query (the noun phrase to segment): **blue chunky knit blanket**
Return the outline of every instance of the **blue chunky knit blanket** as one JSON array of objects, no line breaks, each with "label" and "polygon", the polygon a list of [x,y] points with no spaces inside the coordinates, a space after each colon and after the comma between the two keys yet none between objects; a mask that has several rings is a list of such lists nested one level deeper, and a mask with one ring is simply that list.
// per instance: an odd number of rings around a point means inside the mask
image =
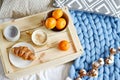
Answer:
[{"label": "blue chunky knit blanket", "polygon": [[[107,16],[104,15],[91,13],[79,11],[70,10],[71,15],[73,19],[74,24],[77,30],[77,33],[79,37],[81,43],[83,47],[84,51],[83,55],[76,59],[72,66],[71,66],[69,74],[69,77],[73,80],[78,76],[78,73],[80,69],[84,69],[88,71],[92,69],[92,62],[96,61],[100,58],[104,58],[104,59],[110,55],[109,50],[111,47],[118,48],[116,47],[120,46],[120,19],[118,18]],[[98,71],[99,71],[98,77],[95,78],[86,76],[81,79],[84,80],[120,80],[120,55],[119,53],[115,55],[114,63],[110,65],[104,65],[100,67]]]}]

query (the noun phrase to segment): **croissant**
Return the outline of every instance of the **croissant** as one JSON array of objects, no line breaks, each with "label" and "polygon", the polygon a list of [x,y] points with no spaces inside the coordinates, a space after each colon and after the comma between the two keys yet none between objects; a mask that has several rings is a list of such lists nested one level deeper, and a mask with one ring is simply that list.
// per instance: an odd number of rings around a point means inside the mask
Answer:
[{"label": "croissant", "polygon": [[27,48],[29,47],[23,46],[19,46],[21,47],[16,47],[12,48],[12,51],[15,55],[20,57],[24,59],[25,60],[34,60],[35,58],[35,56],[33,52],[29,49]]}]

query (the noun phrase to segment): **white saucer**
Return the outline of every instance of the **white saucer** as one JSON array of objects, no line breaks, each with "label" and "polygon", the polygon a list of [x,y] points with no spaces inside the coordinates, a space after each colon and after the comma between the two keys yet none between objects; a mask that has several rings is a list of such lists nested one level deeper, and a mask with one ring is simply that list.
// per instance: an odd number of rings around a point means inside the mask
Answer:
[{"label": "white saucer", "polygon": [[[9,59],[10,61],[15,67],[22,68],[28,67],[31,63],[33,61],[28,60],[24,60],[21,58],[15,55],[14,56],[14,52],[13,54],[11,50],[9,52]],[[28,43],[24,42],[21,42],[16,44],[11,48],[15,47],[24,46],[28,47],[28,49],[30,49],[34,54],[34,48],[32,47],[33,46]]]}]

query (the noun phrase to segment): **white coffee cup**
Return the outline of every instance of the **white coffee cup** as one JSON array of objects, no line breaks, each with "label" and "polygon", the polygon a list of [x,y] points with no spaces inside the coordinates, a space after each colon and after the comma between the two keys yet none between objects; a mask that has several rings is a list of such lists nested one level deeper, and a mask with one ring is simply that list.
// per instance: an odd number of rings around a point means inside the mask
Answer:
[{"label": "white coffee cup", "polygon": [[32,33],[32,34],[31,38],[34,44],[38,45],[39,46],[45,45],[47,41],[47,33],[40,29],[36,30]]},{"label": "white coffee cup", "polygon": [[3,34],[5,38],[9,41],[17,41],[20,37],[20,31],[18,27],[14,25],[12,25],[5,27],[5,29],[3,30]]}]

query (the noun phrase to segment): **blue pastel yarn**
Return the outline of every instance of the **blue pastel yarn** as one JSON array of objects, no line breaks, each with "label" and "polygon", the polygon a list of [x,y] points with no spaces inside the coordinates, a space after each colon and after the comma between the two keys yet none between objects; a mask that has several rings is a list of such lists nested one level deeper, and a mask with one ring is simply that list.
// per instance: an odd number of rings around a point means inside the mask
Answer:
[{"label": "blue pastel yarn", "polygon": [[[69,73],[69,77],[73,79],[74,80],[78,75],[79,70],[84,68],[85,70],[90,71],[88,70],[92,69],[92,62],[96,61],[100,58],[104,58],[108,57],[110,53],[109,54],[109,50],[111,47],[118,48],[116,47],[120,46],[120,19],[113,17],[103,15],[99,14],[85,12],[73,10],[70,10],[71,16],[73,20],[75,26],[82,46],[84,50],[84,51],[83,55],[76,59],[70,69]],[[84,80],[120,80],[120,54],[116,54],[115,57],[114,63],[108,66],[109,65],[104,65],[100,67],[98,71],[99,71],[98,77],[94,78],[86,76],[81,79]]]}]

